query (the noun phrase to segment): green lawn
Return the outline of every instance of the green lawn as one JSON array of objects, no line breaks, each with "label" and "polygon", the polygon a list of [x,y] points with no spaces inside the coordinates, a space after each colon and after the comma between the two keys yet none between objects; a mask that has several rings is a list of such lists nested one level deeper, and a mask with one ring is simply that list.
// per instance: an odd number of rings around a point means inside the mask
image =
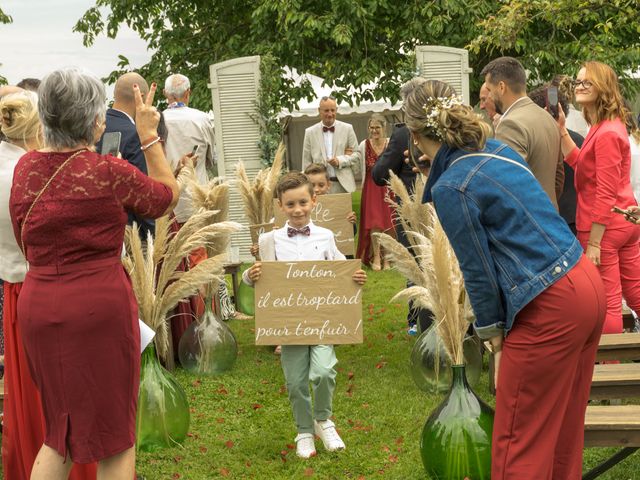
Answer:
[{"label": "green lawn", "polygon": [[[295,456],[294,438],[296,434],[288,403],[279,359],[267,348],[253,346],[252,320],[234,320],[230,324],[238,339],[241,352],[233,371],[218,378],[196,377],[179,370],[177,376],[186,389],[192,408],[190,435],[184,446],[138,456],[138,471],[149,479],[216,479],[221,478],[270,480],[307,478],[324,479],[425,479],[419,453],[419,434],[426,419],[443,397],[423,394],[415,387],[408,372],[408,357],[415,337],[405,335],[405,305],[388,304],[388,299],[405,284],[403,279],[395,272],[370,272],[364,295],[365,341],[362,345],[337,347],[339,376],[334,405],[334,418],[347,447],[346,451],[333,454],[326,453],[317,441],[318,457],[304,461]],[[601,478],[612,480],[637,479],[640,468],[640,455],[636,454]],[[614,449],[590,449],[586,454],[586,465],[589,469],[604,459]],[[485,372],[477,391],[488,403],[493,403],[487,387],[487,376]]]}]

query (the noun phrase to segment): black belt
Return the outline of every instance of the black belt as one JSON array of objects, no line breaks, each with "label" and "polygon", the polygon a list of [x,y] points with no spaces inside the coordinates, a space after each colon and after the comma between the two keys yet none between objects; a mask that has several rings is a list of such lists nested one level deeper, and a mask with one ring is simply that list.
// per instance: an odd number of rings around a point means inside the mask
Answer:
[{"label": "black belt", "polygon": [[336,177],[329,177],[329,180],[332,181],[338,181],[338,178]]}]

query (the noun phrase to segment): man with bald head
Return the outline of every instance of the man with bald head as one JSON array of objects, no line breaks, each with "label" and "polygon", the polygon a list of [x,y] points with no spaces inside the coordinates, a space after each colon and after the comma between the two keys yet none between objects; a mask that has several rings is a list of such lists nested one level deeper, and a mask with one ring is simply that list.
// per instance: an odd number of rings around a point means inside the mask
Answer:
[{"label": "man with bald head", "polygon": [[[109,132],[121,132],[120,151],[121,157],[147,175],[147,167],[140,141],[135,125],[135,101],[133,87],[136,83],[145,98],[150,88],[144,78],[134,71],[122,75],[116,82],[114,89],[114,104],[106,111],[105,134]],[[139,226],[141,239],[146,240],[148,232],[154,233],[154,220],[146,219],[130,213],[128,223],[132,224],[134,220]],[[102,143],[102,138],[95,147],[100,151]]]}]

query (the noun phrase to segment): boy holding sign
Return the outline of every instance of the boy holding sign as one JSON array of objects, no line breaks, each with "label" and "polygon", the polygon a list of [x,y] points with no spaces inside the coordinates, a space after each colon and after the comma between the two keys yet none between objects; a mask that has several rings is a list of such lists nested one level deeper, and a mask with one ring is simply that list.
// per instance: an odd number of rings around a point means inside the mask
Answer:
[{"label": "boy holding sign", "polygon": [[[337,359],[332,345],[282,345],[281,362],[287,384],[288,393],[298,431],[296,439],[296,454],[304,459],[316,455],[314,433],[319,436],[328,451],[342,450],[345,446],[330,418],[332,414],[332,402],[335,383]],[[299,172],[291,172],[281,178],[276,187],[279,206],[288,219],[284,227],[261,235],[259,241],[261,257],[264,261],[345,260],[344,256],[337,248],[334,235],[330,230],[314,225],[310,219],[316,200],[312,184],[307,176]],[[261,277],[261,263],[257,262],[243,273],[243,281],[251,286]],[[353,273],[352,279],[362,286],[366,281],[366,273],[360,269]],[[313,407],[308,383],[313,383],[314,401]]]},{"label": "boy holding sign", "polygon": [[[312,163],[305,168],[304,173],[309,179],[313,187],[313,191],[315,195],[324,195],[329,193],[331,186],[331,181],[325,164],[317,163]],[[351,211],[347,216],[347,220],[354,226],[354,234],[357,229],[356,225],[357,219],[355,211]]]}]

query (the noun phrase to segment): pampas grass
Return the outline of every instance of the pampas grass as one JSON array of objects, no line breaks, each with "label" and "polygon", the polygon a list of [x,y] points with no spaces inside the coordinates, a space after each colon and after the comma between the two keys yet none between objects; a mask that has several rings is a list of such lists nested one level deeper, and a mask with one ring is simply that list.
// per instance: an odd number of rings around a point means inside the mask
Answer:
[{"label": "pampas grass", "polygon": [[205,211],[194,214],[175,235],[169,234],[169,219],[164,217],[156,221],[156,239],[149,234],[145,253],[136,224],[127,230],[125,237],[127,254],[123,262],[131,277],[133,288],[139,307],[140,318],[156,332],[156,345],[159,356],[166,361],[170,339],[166,316],[181,300],[198,292],[203,284],[223,281],[225,255],[217,255],[204,261],[189,271],[183,272],[176,271],[180,262],[194,249],[212,244],[218,236],[227,235],[240,229],[241,225],[234,222],[222,222],[211,224],[211,220],[219,211]]},{"label": "pampas grass", "polygon": [[[470,307],[466,299],[463,277],[453,250],[430,204],[425,204],[428,216],[431,220],[431,225],[427,226],[423,223],[419,223],[422,232],[404,230],[411,244],[414,255],[405,247],[392,237],[383,233],[375,233],[391,264],[415,285],[403,290],[393,297],[392,301],[402,299],[414,302],[416,306],[431,310],[434,315],[437,332],[441,339],[452,364],[464,364],[463,343],[468,326],[467,318],[471,316]],[[403,224],[411,224],[405,218]]]},{"label": "pampas grass", "polygon": [[259,171],[252,183],[249,178],[243,162],[238,162],[236,169],[236,173],[238,189],[250,224],[255,225],[265,224],[270,222],[274,215],[273,202],[276,184],[282,172],[284,161],[285,148],[283,143],[281,142],[276,152],[272,166]]},{"label": "pampas grass", "polygon": [[[425,186],[425,181],[423,175],[417,175],[414,185],[414,190],[412,194],[409,193],[403,181],[394,173],[390,172],[389,190],[394,193],[394,197],[387,195],[386,200],[392,207],[395,213],[393,221],[400,222],[404,230],[416,232],[428,237],[433,222],[434,212],[430,205],[422,202]],[[412,245],[414,245],[413,239],[409,239]]]}]

